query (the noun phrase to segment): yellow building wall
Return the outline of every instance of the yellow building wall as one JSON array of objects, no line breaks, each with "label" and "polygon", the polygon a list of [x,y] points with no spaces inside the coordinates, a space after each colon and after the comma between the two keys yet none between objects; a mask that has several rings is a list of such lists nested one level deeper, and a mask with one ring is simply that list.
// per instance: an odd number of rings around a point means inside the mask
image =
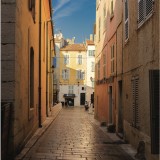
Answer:
[{"label": "yellow building wall", "polygon": [[[86,51],[80,51],[82,52],[76,51],[67,51],[69,52],[64,51],[60,51],[60,58],[59,56],[60,62],[60,84],[66,84],[73,85],[77,85],[78,81],[79,83],[79,85],[85,84],[85,79],[81,80],[78,80],[77,77],[77,70],[81,70],[85,71],[85,75],[86,73]],[[71,70],[69,72],[69,80],[64,80],[62,77],[62,71],[63,69],[67,69]],[[69,64],[67,65],[64,64],[64,55],[69,55]],[[82,64],[80,65],[77,63],[78,59],[78,55],[82,55]]]}]

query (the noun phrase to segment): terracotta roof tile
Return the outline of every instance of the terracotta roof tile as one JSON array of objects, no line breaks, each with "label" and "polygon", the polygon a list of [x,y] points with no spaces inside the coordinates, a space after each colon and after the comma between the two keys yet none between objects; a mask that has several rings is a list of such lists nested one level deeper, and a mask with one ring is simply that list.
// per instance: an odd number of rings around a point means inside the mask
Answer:
[{"label": "terracotta roof tile", "polygon": [[91,40],[86,40],[87,45],[94,45],[94,42]]},{"label": "terracotta roof tile", "polygon": [[67,45],[62,48],[61,47],[61,51],[86,51],[85,45],[83,44],[71,44]]}]

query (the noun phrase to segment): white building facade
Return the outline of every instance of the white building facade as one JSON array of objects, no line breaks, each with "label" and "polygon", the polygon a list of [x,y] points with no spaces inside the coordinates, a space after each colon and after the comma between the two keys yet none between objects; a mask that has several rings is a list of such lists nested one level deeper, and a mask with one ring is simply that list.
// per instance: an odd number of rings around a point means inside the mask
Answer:
[{"label": "white building facade", "polygon": [[86,40],[87,53],[86,56],[87,60],[86,69],[86,101],[90,103],[89,104],[92,102],[93,104],[94,98],[94,87],[95,71],[95,46],[93,41],[91,40]]}]

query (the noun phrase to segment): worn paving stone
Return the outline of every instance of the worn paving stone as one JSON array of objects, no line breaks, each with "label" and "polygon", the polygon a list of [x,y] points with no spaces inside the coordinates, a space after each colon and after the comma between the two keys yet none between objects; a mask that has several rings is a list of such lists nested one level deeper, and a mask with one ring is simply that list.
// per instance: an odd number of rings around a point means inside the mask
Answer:
[{"label": "worn paving stone", "polygon": [[41,137],[26,155],[24,159],[37,160],[35,159],[46,160],[75,160],[133,160],[119,145],[115,144],[103,144],[107,141],[111,142],[112,140],[97,126],[92,123],[91,122],[87,112],[85,112],[84,108],[77,107],[73,108],[63,108],[61,112],[48,129]]}]

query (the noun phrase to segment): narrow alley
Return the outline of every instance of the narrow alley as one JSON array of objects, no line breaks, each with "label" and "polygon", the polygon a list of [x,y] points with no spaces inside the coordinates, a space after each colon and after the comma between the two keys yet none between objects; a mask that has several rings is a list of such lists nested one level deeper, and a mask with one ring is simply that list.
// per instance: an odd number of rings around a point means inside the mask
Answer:
[{"label": "narrow alley", "polygon": [[25,156],[24,160],[47,160],[60,159],[73,160],[71,159],[78,160],[106,160],[133,160],[120,146],[120,144],[112,144],[113,140],[110,139],[105,132],[98,127],[94,121],[92,114],[88,114],[84,109],[84,107],[70,107],[66,108],[63,108],[60,113],[47,130]]}]

